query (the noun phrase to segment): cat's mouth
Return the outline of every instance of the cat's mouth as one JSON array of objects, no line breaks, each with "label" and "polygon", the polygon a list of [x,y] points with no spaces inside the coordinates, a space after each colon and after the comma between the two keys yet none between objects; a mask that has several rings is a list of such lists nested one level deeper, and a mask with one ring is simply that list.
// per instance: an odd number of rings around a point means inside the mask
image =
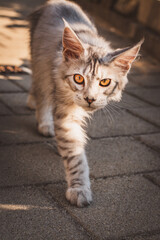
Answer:
[{"label": "cat's mouth", "polygon": [[90,105],[88,106],[83,107],[85,110],[91,112],[96,110],[98,109],[93,106]]}]

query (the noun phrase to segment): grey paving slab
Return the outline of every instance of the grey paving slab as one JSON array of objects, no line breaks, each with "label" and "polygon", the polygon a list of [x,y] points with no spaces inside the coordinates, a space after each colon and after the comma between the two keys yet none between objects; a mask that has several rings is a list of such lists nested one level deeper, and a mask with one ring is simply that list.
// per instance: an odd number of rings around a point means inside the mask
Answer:
[{"label": "grey paving slab", "polygon": [[[139,87],[139,85],[138,85],[132,81],[131,80],[130,76],[129,75],[128,80],[129,80],[125,88],[126,89],[130,89]],[[131,76],[132,76],[132,75],[131,74]]]},{"label": "grey paving slab", "polygon": [[[121,101],[117,104],[116,105],[123,108],[128,109],[139,108],[143,108],[150,107],[150,104],[147,103],[141,100],[140,100],[133,96],[124,92],[122,96],[122,97]],[[112,103],[113,105],[115,104],[113,103]]]},{"label": "grey paving slab", "polygon": [[151,147],[157,149],[155,150],[160,150],[160,133],[155,133],[157,134],[153,134],[141,135],[137,137],[140,141],[144,142],[146,145],[151,146]]},{"label": "grey paving slab", "polygon": [[22,89],[6,79],[1,79],[0,77],[0,93],[3,93],[8,92],[6,93],[11,92],[21,92],[22,90]]},{"label": "grey paving slab", "polygon": [[92,177],[106,177],[110,176],[127,174],[131,174],[139,172],[151,171],[159,169],[160,171],[160,154],[149,148],[143,144],[128,137],[121,137],[119,138],[111,138],[94,140],[90,141],[88,145],[86,150],[90,168],[90,172]]},{"label": "grey paving slab", "polygon": [[143,100],[156,106],[160,106],[160,88],[152,89],[154,88],[150,89],[152,88],[148,89],[150,88],[145,89],[147,88],[141,88],[143,87],[136,89],[128,89],[127,92],[130,93],[139,98],[142,100]]},{"label": "grey paving slab", "polygon": [[64,174],[63,163],[61,158],[55,154],[52,144],[43,143],[41,144],[26,145],[10,146],[0,146],[0,160],[1,158],[0,165],[0,186],[7,186],[38,183],[63,181],[65,180]]},{"label": "grey paving slab", "polygon": [[50,140],[52,138],[46,138],[40,135],[37,130],[35,117],[32,115],[29,115],[25,116],[0,116],[0,144],[8,144],[21,143],[40,142],[40,141],[45,142],[46,140]]},{"label": "grey paving slab", "polygon": [[94,233],[97,238],[102,239],[124,239],[128,236],[144,233],[152,231],[156,231],[160,229],[160,210],[159,206],[160,196],[160,188],[150,182],[146,179],[140,176],[134,176],[132,177],[128,177],[109,179],[100,179],[92,182],[93,196],[93,202],[90,207],[82,209],[70,206],[64,198],[64,194],[65,186],[58,184],[54,184],[46,186],[46,190],[50,192],[54,198],[67,208],[70,213],[78,219],[81,223],[85,225],[88,230]]},{"label": "grey paving slab", "polygon": [[[1,146],[0,149],[1,162],[0,163],[0,177],[1,175],[0,184],[1,186],[22,184],[36,183],[53,181],[64,181],[65,179],[63,164],[62,159],[55,154],[55,148],[54,150],[55,143],[50,142],[50,143],[35,144],[31,145],[7,146]],[[89,161],[90,171],[92,177],[105,177],[117,175],[127,174],[131,174],[139,172],[151,171],[155,170],[160,169],[160,163],[159,161],[160,155],[152,150],[151,150],[144,145],[132,139],[127,137],[128,138],[120,138],[97,140],[92,140],[87,146],[87,156]],[[111,145],[113,150],[111,152]]]},{"label": "grey paving slab", "polygon": [[158,131],[158,128],[149,123],[148,123],[141,119],[127,112],[122,110],[117,113],[112,110],[111,111],[110,115],[106,110],[105,112],[99,111],[95,113],[92,120],[89,124],[88,130],[89,136],[94,138],[99,137],[97,138],[104,137],[117,136],[124,135],[141,134],[146,133],[150,133]]},{"label": "grey paving slab", "polygon": [[148,174],[144,174],[145,177],[152,182],[160,187],[160,171],[158,172]]},{"label": "grey paving slab", "polygon": [[143,236],[129,237],[125,238],[125,240],[160,240],[160,234],[151,235],[153,234],[151,232],[150,236],[143,235]]},{"label": "grey paving slab", "polygon": [[34,188],[24,188],[20,187],[22,188],[3,189],[0,190],[0,220],[1,224],[0,233],[1,239],[6,240],[16,240],[20,239],[27,240],[40,240],[44,239],[51,240],[55,239],[58,240],[64,240],[71,239],[71,240],[78,239],[76,240],[90,239],[85,231],[79,226],[73,220],[66,212],[66,211],[57,207],[56,203],[47,200],[47,198],[38,190]]},{"label": "grey paving slab", "polygon": [[149,108],[145,108],[141,109],[135,108],[129,109],[130,111],[138,116],[139,116],[148,121],[152,123],[158,125],[156,126],[160,126],[160,107],[151,107]]},{"label": "grey paving slab", "polygon": [[25,91],[29,92],[28,91],[30,90],[31,84],[31,76],[29,75],[21,75],[21,78],[19,80],[12,78],[9,77],[10,81],[14,84],[18,86]]},{"label": "grey paving slab", "polygon": [[0,97],[1,101],[2,101],[8,106],[12,109],[15,114],[34,114],[34,111],[32,111],[28,108],[26,107],[27,93],[4,93],[6,94],[2,93],[4,94],[0,94]]},{"label": "grey paving slab", "polygon": [[9,115],[13,114],[8,107],[7,107],[2,103],[0,101],[0,115]]},{"label": "grey paving slab", "polygon": [[134,83],[138,84],[144,87],[160,87],[160,73],[158,74],[147,74],[149,75],[145,74],[141,75],[133,76],[130,77],[130,81]]}]

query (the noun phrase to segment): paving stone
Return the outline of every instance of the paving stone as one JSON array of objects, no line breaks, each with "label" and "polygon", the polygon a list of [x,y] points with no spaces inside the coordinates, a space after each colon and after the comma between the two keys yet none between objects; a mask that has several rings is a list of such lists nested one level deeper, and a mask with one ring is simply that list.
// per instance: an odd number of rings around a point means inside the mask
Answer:
[{"label": "paving stone", "polygon": [[0,117],[0,144],[4,144],[23,143],[40,142],[44,142],[49,140],[52,138],[46,138],[40,135],[37,130],[35,117],[33,116],[28,115],[26,116],[6,116]]},{"label": "paving stone", "polygon": [[144,109],[134,108],[130,109],[130,111],[138,116],[139,116],[148,121],[152,123],[158,125],[156,126],[160,126],[160,107],[152,107],[148,108],[142,108]]},{"label": "paving stone", "polygon": [[160,74],[149,74],[147,75],[143,75],[131,76],[130,79],[131,82],[138,84],[144,87],[160,87]]},{"label": "paving stone", "polygon": [[87,146],[87,155],[90,168],[90,172],[92,177],[107,177],[116,175],[131,174],[139,172],[151,171],[155,170],[160,169],[160,154],[149,148],[143,144],[128,137],[120,137],[116,138],[109,138],[105,139],[91,140]]},{"label": "paving stone", "polygon": [[0,154],[1,158],[0,165],[0,185],[2,186],[26,184],[55,181],[64,181],[65,179],[64,175],[63,162],[61,158],[55,154],[54,150],[54,146],[51,144],[44,143],[40,144],[27,145],[1,146],[0,149]]},{"label": "paving stone", "polygon": [[144,174],[145,177],[152,182],[160,187],[160,171],[158,172],[148,174]]},{"label": "paving stone", "polygon": [[155,231],[159,230],[160,226],[160,210],[159,206],[160,196],[160,188],[150,182],[146,179],[140,176],[131,176],[133,177],[128,177],[109,179],[100,179],[92,182],[93,196],[93,202],[90,207],[81,209],[71,206],[67,202],[64,197],[65,186],[58,184],[53,185],[53,184],[46,186],[46,190],[50,192],[54,198],[67,208],[68,211],[74,216],[90,231],[96,236],[95,239],[126,239],[127,236],[136,235],[148,232]]},{"label": "paving stone", "polygon": [[131,88],[130,89],[139,87],[139,86],[130,80],[131,79],[131,77],[127,78],[129,79],[129,80],[129,81],[126,86],[125,89]]},{"label": "paving stone", "polygon": [[0,93],[16,92],[21,92],[22,90],[22,89],[15,85],[11,82],[6,79],[1,79],[0,77]]},{"label": "paving stone", "polygon": [[106,110],[105,112],[99,111],[95,113],[92,120],[89,124],[88,131],[90,137],[95,138],[115,136],[126,135],[137,134],[150,133],[157,132],[158,130],[159,129],[154,126],[135,116],[134,116],[127,112],[122,110],[118,113],[117,113],[112,110],[113,111],[109,114]]},{"label": "paving stone", "polygon": [[59,209],[56,203],[47,200],[43,193],[38,190],[34,188],[28,187],[30,188],[16,187],[18,188],[6,189],[0,189],[0,212],[1,210],[0,218],[1,226],[0,233],[1,239],[6,240],[16,240],[20,239],[27,240],[40,240],[44,239],[51,240],[55,239],[58,240],[65,240],[69,239],[73,240],[78,239],[76,240],[90,239],[85,231],[79,226],[73,220],[63,209]]},{"label": "paving stone", "polygon": [[147,102],[156,106],[160,106],[160,88],[158,89],[139,88],[137,89],[128,89],[127,92],[130,93],[135,96],[142,100],[146,101]]},{"label": "paving stone", "polygon": [[13,110],[14,113],[19,114],[34,114],[34,111],[33,111],[26,107],[27,93],[11,93],[7,94],[7,93],[5,94],[0,94],[0,99]]},{"label": "paving stone", "polygon": [[[140,108],[149,107],[151,106],[147,103],[143,101],[138,99],[135,97],[130,95],[125,92],[124,91],[122,98],[122,100],[117,104],[117,108],[119,106],[123,108],[127,109]],[[114,106],[114,103],[113,104]]]},{"label": "paving stone", "polygon": [[159,240],[160,238],[160,234],[152,235],[151,233],[151,236],[145,236],[147,235],[132,237],[128,237],[124,239],[126,240]]},{"label": "paving stone", "polygon": [[11,115],[12,113],[4,104],[0,102],[0,115]]},{"label": "paving stone", "polygon": [[160,133],[156,133],[154,134],[150,134],[137,136],[138,139],[143,142],[149,146],[152,146],[150,147],[157,149],[155,150],[160,150]]},{"label": "paving stone", "polygon": [[[29,92],[28,91],[30,90],[31,84],[31,76],[29,75],[22,75],[22,76],[19,80],[12,78],[11,82],[12,82],[16,85],[17,85],[25,91]],[[11,79],[10,77],[9,79]]]}]

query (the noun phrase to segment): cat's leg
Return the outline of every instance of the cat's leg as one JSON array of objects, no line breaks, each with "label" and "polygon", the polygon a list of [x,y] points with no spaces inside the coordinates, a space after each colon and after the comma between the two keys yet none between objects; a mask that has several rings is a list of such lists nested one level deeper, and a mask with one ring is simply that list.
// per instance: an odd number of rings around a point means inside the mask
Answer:
[{"label": "cat's leg", "polygon": [[29,109],[34,110],[36,109],[36,101],[34,91],[33,83],[32,81],[32,86],[31,87],[28,95],[26,104]]},{"label": "cat's leg", "polygon": [[66,192],[66,198],[70,203],[79,207],[83,207],[89,205],[92,200],[92,196],[90,186],[89,173],[89,169],[84,149],[85,137],[84,133],[82,129],[78,123],[78,121],[70,120],[66,118],[60,118],[56,115],[54,116],[55,128],[55,134],[57,142],[59,152],[63,158],[66,175],[67,185],[68,183],[68,188]]},{"label": "cat's leg", "polygon": [[71,204],[76,205],[79,207],[83,207],[89,205],[92,201],[92,196],[90,186],[89,174],[89,170],[87,160],[85,153],[86,152],[82,152],[80,155],[76,155],[74,156],[68,155],[68,158],[64,159],[64,163],[66,172],[68,187],[67,191],[66,192],[66,197],[68,201],[70,201]]},{"label": "cat's leg", "polygon": [[31,93],[30,92],[27,98],[27,107],[31,109],[31,110],[35,110],[36,108],[36,103],[34,95]]},{"label": "cat's leg", "polygon": [[36,113],[36,117],[38,124],[38,131],[43,135],[47,137],[51,137],[54,136],[54,129],[53,118],[52,109],[53,109],[52,105],[47,102],[48,101],[44,101],[40,103],[42,104],[37,104]]},{"label": "cat's leg", "polygon": [[27,99],[27,107],[28,107],[33,110],[36,110],[36,117],[38,124],[38,131],[43,135],[47,137],[52,136],[54,136],[54,132],[53,117],[52,110],[53,108],[50,100],[48,99],[43,98],[40,96],[40,92],[35,94],[34,87],[33,83]]}]

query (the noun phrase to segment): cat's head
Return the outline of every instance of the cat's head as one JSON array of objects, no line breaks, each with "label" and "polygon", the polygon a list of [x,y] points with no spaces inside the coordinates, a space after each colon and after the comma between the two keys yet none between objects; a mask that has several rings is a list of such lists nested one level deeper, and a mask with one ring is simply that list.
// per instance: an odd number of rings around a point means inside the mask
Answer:
[{"label": "cat's head", "polygon": [[65,70],[64,77],[70,88],[73,93],[73,99],[75,103],[83,108],[88,111],[93,111],[98,109],[103,108],[111,101],[120,101],[123,90],[127,82],[127,73],[129,72],[132,63],[135,59],[140,49],[143,40],[134,46],[123,49],[119,49],[115,51],[107,53],[105,48],[98,48],[87,44],[83,44],[75,33],[70,27],[66,21],[65,25],[63,37],[63,51],[64,63],[66,67],[64,67]]}]

